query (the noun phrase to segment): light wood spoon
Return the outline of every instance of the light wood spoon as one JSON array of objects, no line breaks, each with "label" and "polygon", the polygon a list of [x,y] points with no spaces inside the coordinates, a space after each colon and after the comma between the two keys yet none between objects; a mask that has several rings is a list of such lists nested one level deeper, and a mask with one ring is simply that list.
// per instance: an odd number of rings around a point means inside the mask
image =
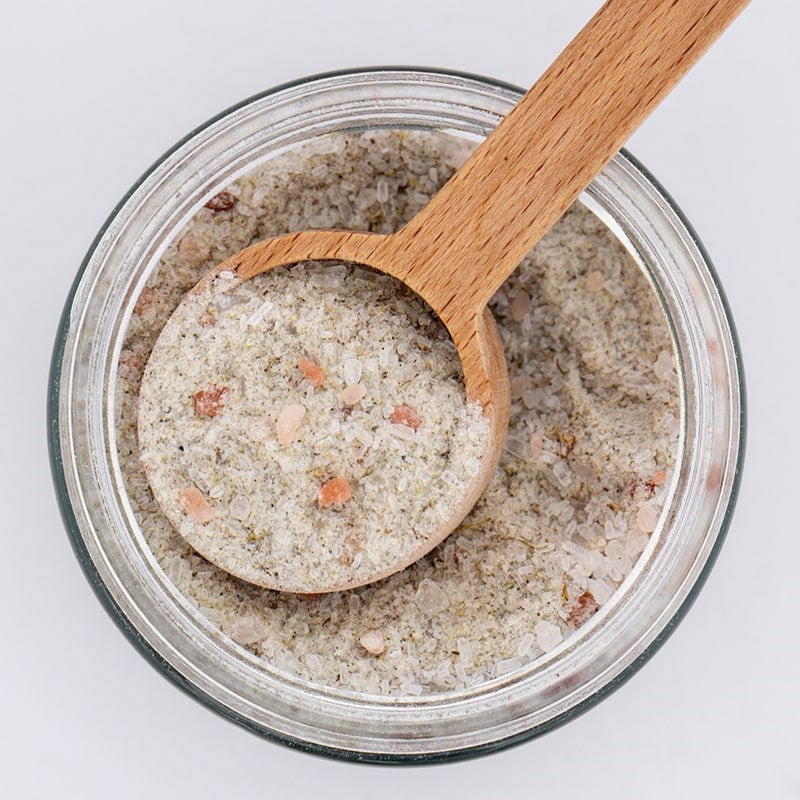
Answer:
[{"label": "light wood spoon", "polygon": [[479,474],[454,505],[452,516],[417,548],[362,580],[337,585],[269,586],[276,589],[312,593],[339,590],[380,579],[404,568],[441,542],[464,518],[486,486],[496,466],[506,434],[509,414],[509,390],[502,346],[487,302],[509,275],[647,116],[745,6],[748,0],[608,0],[504,120],[420,212],[397,233],[382,235],[335,230],[304,231],[259,242],[230,257],[200,282],[194,291],[200,291],[223,271],[233,272],[240,283],[272,268],[310,260],[342,260],[367,265],[395,277],[427,301],[449,331],[461,359],[468,398],[481,402],[492,429]]}]

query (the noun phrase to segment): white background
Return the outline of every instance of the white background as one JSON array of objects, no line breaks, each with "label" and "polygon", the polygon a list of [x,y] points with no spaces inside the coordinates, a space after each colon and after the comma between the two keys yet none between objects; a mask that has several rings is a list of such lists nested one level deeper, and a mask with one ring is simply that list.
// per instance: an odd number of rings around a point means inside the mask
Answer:
[{"label": "white background", "polygon": [[671,191],[699,232],[720,272],[741,336],[749,392],[749,439],[743,486],[730,535],[715,569],[690,614],[660,652],[624,687],[578,720],[527,744],[479,760],[425,768],[366,767],[314,758],[262,740],[205,710],[156,672],[117,630],[90,590],[71,552],[54,500],[44,440],[47,366],[61,306],[85,251],[108,212],[143,170],[187,131],[238,100],[279,83],[323,70],[378,64],[414,64],[466,70],[529,85],[599,5],[599,0],[478,2],[467,0],[296,0],[278,3],[235,0],[4,2],[0,15],[0,149],[2,153],[0,307],[3,543],[0,586],[3,614],[0,633],[0,796],[11,798],[309,797],[320,798],[481,797],[604,798],[800,798],[799,665],[800,587],[798,340],[800,317],[798,266],[800,122],[800,4],[793,0],[757,0],[633,138],[629,147]]}]

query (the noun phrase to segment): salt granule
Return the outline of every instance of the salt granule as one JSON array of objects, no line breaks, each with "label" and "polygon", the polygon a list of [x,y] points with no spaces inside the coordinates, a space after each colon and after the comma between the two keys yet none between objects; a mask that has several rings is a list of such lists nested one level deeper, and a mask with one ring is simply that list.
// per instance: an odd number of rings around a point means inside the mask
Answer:
[{"label": "salt granule", "polygon": [[540,621],[534,628],[537,643],[542,651],[548,652],[558,645],[562,640],[563,636],[561,630],[558,626],[546,621]]},{"label": "salt granule", "polygon": [[420,582],[415,598],[415,602],[420,611],[426,614],[436,614],[441,612],[448,608],[449,602],[447,596],[435,582],[429,579],[425,579]]}]

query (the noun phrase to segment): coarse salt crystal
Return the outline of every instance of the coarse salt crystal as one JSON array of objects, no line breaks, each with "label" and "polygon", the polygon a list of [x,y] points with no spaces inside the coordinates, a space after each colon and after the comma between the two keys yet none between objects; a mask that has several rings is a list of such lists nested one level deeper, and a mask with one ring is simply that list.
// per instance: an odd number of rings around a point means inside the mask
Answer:
[{"label": "coarse salt crystal", "polygon": [[518,290],[512,300],[510,309],[512,319],[517,322],[521,322],[528,314],[531,308],[531,297],[523,290]]},{"label": "coarse salt crystal", "polygon": [[542,651],[548,652],[557,646],[562,640],[563,636],[560,628],[553,624],[545,621],[540,621],[534,628],[537,643]]},{"label": "coarse salt crystal", "polygon": [[390,434],[397,438],[408,441],[416,441],[416,433],[414,429],[404,424],[395,423],[391,423],[387,426]]},{"label": "coarse salt crystal", "polygon": [[363,632],[359,638],[359,642],[364,649],[369,653],[373,655],[379,655],[383,653],[385,649],[385,642],[384,637],[381,631],[376,629],[368,629]]},{"label": "coarse salt crystal", "polygon": [[421,581],[415,596],[415,602],[420,611],[427,614],[435,614],[444,611],[450,605],[447,596],[441,588],[433,580],[425,578]]},{"label": "coarse salt crystal", "polygon": [[362,602],[359,596],[355,594],[348,594],[348,608],[350,612],[355,613],[361,608]]},{"label": "coarse salt crystal", "polygon": [[325,380],[325,370],[320,366],[308,358],[301,358],[298,362],[297,366],[313,387],[318,388],[322,386]]},{"label": "coarse salt crystal", "polygon": [[215,515],[213,510],[201,492],[195,487],[188,487],[180,491],[178,498],[179,503],[184,512],[191,517],[197,522],[203,524],[211,521]]},{"label": "coarse salt crystal", "polygon": [[659,380],[677,383],[677,374],[675,366],[675,361],[672,353],[667,350],[663,350],[659,354],[657,359],[653,366],[653,370],[656,376]]},{"label": "coarse salt crystal", "polygon": [[230,513],[233,518],[242,521],[246,520],[249,516],[250,512],[250,502],[244,495],[236,495],[231,502],[229,508]]},{"label": "coarse salt crystal", "polygon": [[458,637],[456,641],[456,646],[459,653],[459,662],[464,665],[471,665],[473,662],[473,653],[471,644],[465,637]]},{"label": "coarse salt crystal", "polygon": [[340,394],[340,398],[343,403],[348,406],[353,406],[360,402],[366,394],[366,388],[363,384],[357,383],[356,384],[346,386]]},{"label": "coarse salt crystal", "polygon": [[625,548],[626,552],[630,557],[634,558],[640,554],[646,547],[649,541],[649,537],[645,534],[634,534],[626,537],[625,544]]},{"label": "coarse salt crystal", "polygon": [[223,629],[228,636],[240,645],[246,645],[255,643],[267,636],[270,630],[268,625],[258,617],[251,615],[245,616],[228,620],[222,625]]},{"label": "coarse salt crystal", "polygon": [[247,326],[256,326],[262,322],[266,316],[268,316],[275,308],[275,304],[269,300],[265,300],[257,310],[247,318]]},{"label": "coarse salt crystal", "polygon": [[586,276],[585,285],[586,290],[591,293],[598,293],[605,283],[605,278],[602,272],[596,270],[591,272]]},{"label": "coarse salt crystal", "polygon": [[343,377],[346,385],[351,386],[359,383],[362,372],[362,363],[359,359],[349,358],[345,360],[343,368]]},{"label": "coarse salt crystal", "polygon": [[538,459],[543,454],[544,441],[543,437],[540,433],[535,433],[530,436],[529,445],[530,457],[534,460]]},{"label": "coarse salt crystal", "polygon": [[520,659],[516,657],[513,658],[497,660],[495,667],[495,673],[497,677],[516,671],[522,666]]},{"label": "coarse salt crystal", "polygon": [[530,632],[526,632],[521,639],[517,651],[517,656],[520,658],[525,658],[529,652],[535,640],[535,636]]},{"label": "coarse salt crystal", "polygon": [[589,590],[594,597],[598,604],[602,605],[609,600],[613,593],[614,589],[606,580],[600,579],[588,579],[586,583]]},{"label": "coarse salt crystal", "polygon": [[379,203],[387,203],[389,196],[389,189],[387,181],[381,178],[377,180],[375,190],[376,194],[376,198]]},{"label": "coarse salt crystal", "polygon": [[276,433],[279,444],[283,446],[290,444],[295,438],[295,436],[306,414],[306,408],[299,404],[289,404],[281,410],[277,418],[276,425]]},{"label": "coarse salt crystal", "polygon": [[650,533],[655,530],[658,521],[659,513],[657,509],[651,504],[644,504],[639,509],[636,516],[636,524],[639,530],[645,533]]},{"label": "coarse salt crystal", "polygon": [[326,507],[334,504],[341,505],[349,501],[352,497],[352,492],[348,479],[341,477],[336,477],[328,481],[320,488],[317,499],[319,507]]},{"label": "coarse salt crystal", "polygon": [[552,466],[553,473],[561,486],[565,487],[569,486],[572,480],[573,474],[566,462],[562,461],[558,461]]},{"label": "coarse salt crystal", "polygon": [[510,393],[512,399],[520,399],[526,391],[530,389],[533,385],[533,380],[531,376],[526,374],[520,374],[513,377],[510,381]]},{"label": "coarse salt crystal", "polygon": [[397,404],[394,408],[390,416],[390,422],[394,424],[404,425],[415,431],[420,427],[421,421],[415,410],[406,404]]}]

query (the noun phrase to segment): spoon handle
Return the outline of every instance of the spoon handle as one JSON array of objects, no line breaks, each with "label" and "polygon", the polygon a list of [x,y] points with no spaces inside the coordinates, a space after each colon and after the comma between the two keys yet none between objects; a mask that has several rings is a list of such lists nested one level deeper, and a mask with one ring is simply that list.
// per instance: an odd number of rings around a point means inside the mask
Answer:
[{"label": "spoon handle", "polygon": [[608,0],[511,112],[421,212],[385,243],[380,262],[392,264],[392,271],[439,310],[445,324],[475,316],[523,258],[664,97],[744,7],[749,0]]}]

